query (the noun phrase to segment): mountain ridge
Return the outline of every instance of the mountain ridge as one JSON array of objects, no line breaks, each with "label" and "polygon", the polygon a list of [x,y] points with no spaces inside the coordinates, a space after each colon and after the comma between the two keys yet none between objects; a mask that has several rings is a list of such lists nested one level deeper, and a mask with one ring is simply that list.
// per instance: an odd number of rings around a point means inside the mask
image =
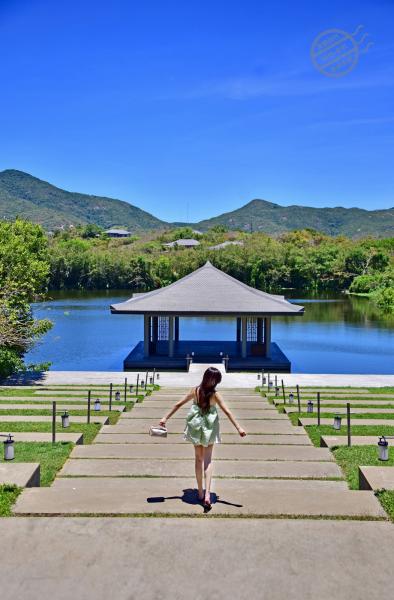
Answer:
[{"label": "mountain ridge", "polygon": [[350,237],[385,237],[394,235],[394,208],[373,210],[359,208],[329,207],[318,208],[294,204],[288,206],[284,206],[262,199],[252,199],[240,208],[192,223],[170,223],[162,220],[128,202],[103,196],[83,194],[64,190],[22,171],[11,169],[0,171],[0,218],[13,219],[18,215],[43,225],[46,230],[73,225],[85,225],[93,223],[105,228],[117,226],[126,227],[133,233],[150,230],[156,230],[185,225],[204,231],[216,225],[223,225],[230,229],[250,231],[261,231],[275,236],[288,231],[309,227],[330,235],[346,235]]}]

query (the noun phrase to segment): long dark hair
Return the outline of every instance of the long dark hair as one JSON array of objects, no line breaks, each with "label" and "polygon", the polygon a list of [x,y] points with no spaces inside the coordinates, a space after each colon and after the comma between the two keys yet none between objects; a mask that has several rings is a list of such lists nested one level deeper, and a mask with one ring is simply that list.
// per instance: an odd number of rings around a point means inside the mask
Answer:
[{"label": "long dark hair", "polygon": [[202,413],[208,412],[210,405],[210,399],[212,395],[216,392],[216,387],[221,381],[222,377],[221,373],[217,368],[213,367],[209,367],[205,372],[202,380],[200,384],[196,389],[197,401]]}]

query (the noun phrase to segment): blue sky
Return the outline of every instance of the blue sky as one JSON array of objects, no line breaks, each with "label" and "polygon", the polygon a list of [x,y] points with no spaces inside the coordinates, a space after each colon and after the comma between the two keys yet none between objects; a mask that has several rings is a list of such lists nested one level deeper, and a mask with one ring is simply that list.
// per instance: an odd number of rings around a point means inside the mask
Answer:
[{"label": "blue sky", "polygon": [[[200,220],[236,208],[257,197],[284,205],[299,204],[314,206],[357,206],[369,209],[394,207],[394,2],[387,0],[267,2],[260,0],[130,2],[125,0],[101,1],[0,0],[1,93],[0,98],[0,167],[21,169],[66,189],[124,199],[166,220]],[[359,59],[351,72],[339,78],[326,77],[313,66],[310,55],[312,42],[320,32],[336,27],[351,33],[363,25],[355,38],[358,42],[365,32],[370,36],[358,47]],[[373,44],[367,53],[361,52],[370,40]]]}]

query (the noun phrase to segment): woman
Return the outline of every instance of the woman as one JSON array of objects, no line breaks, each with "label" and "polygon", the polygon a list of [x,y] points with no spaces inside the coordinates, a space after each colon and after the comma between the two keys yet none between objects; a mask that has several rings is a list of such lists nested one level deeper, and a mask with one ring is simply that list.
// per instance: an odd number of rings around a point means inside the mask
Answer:
[{"label": "woman", "polygon": [[[178,401],[166,416],[160,421],[160,425],[164,426],[169,418],[181,407],[193,399],[193,404],[186,418],[186,427],[184,433],[184,439],[192,442],[195,449],[195,469],[199,499],[208,511],[211,507],[211,501],[210,492],[212,472],[212,452],[214,443],[220,443],[219,420],[217,405],[221,408],[242,437],[247,434],[239,425],[221,397],[216,391],[216,385],[222,380],[221,372],[212,366],[205,371],[201,384],[197,387],[192,389],[182,400]],[[205,495],[203,489],[203,469],[205,476]]]}]

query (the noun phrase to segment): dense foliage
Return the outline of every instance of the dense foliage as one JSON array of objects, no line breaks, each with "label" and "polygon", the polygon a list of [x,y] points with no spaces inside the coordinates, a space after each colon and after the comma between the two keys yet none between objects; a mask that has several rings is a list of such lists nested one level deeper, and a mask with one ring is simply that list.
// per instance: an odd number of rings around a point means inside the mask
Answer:
[{"label": "dense foliage", "polygon": [[[348,290],[359,293],[363,281],[376,281],[375,291],[384,289],[385,300],[379,299],[380,304],[388,306],[387,298],[393,289],[393,267],[394,239],[373,240],[369,238],[357,241],[342,237],[333,238],[308,229],[288,233],[276,238],[260,233],[226,232],[219,226],[202,235],[195,235],[189,228],[173,230],[162,234],[130,239],[114,240],[102,235],[89,239],[81,229],[57,235],[50,241],[50,287],[54,289],[81,288],[85,289],[126,288],[138,291],[150,290],[173,282],[199,267],[209,260],[216,266],[245,283],[267,291],[276,292],[289,288],[316,290]],[[181,248],[167,249],[162,244],[183,237],[198,237],[200,246],[190,249]],[[244,245],[231,245],[219,250],[209,249],[212,245],[237,239]]]},{"label": "dense foliage", "polygon": [[50,321],[44,320],[37,320],[33,318],[30,302],[46,292],[49,272],[48,243],[42,227],[18,219],[14,222],[0,222],[0,377],[5,377],[11,373],[24,368],[23,361],[24,354],[34,343],[37,339],[51,327]]}]

